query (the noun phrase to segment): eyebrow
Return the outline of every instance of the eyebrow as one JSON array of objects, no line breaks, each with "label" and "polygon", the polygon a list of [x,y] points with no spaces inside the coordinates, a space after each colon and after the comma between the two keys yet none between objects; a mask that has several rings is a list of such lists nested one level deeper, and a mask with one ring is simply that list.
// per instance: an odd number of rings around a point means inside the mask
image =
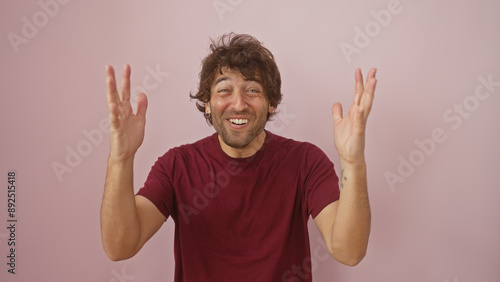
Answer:
[{"label": "eyebrow", "polygon": [[[227,76],[223,76],[219,77],[215,82],[214,85],[216,85],[221,82],[228,80],[231,80],[231,78]],[[244,79],[245,81],[249,81],[258,82],[256,83],[262,84],[262,83],[259,78],[260,77],[256,77],[253,79]]]},{"label": "eyebrow", "polygon": [[214,85],[216,85],[221,82],[224,81],[229,80],[231,79],[227,76],[222,76],[220,77],[216,80]]}]

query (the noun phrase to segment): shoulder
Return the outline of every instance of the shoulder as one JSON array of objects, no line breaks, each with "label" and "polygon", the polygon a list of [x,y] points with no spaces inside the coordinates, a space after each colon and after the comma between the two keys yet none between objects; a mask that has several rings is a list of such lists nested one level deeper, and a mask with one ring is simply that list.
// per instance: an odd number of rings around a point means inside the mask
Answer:
[{"label": "shoulder", "polygon": [[301,170],[308,170],[320,166],[324,166],[333,167],[333,163],[323,150],[320,149],[317,145],[304,141],[299,141],[270,133],[270,138],[268,150],[267,150],[272,157],[270,158],[279,160],[281,162],[288,162],[291,164],[295,164],[299,166]]},{"label": "shoulder", "polygon": [[300,141],[285,137],[266,131],[268,133],[269,137],[266,143],[269,143],[270,147],[274,147],[276,149],[280,149],[287,150],[291,152],[296,151],[294,152],[313,153],[323,153],[323,151],[317,146],[309,142],[304,141]]},{"label": "shoulder", "polygon": [[161,156],[159,157],[158,161],[163,163],[175,161],[177,159],[185,159],[183,160],[192,159],[197,159],[200,157],[205,155],[211,151],[213,151],[213,147],[215,146],[217,139],[216,134],[213,134],[197,141],[190,143],[177,146],[170,149]]}]

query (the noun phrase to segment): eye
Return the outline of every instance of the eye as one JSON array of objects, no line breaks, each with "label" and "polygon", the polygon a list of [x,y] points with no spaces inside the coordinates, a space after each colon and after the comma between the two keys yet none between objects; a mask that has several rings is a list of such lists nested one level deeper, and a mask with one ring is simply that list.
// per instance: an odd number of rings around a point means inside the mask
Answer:
[{"label": "eye", "polygon": [[216,91],[219,96],[226,96],[230,94],[230,89],[226,88],[222,88]]},{"label": "eye", "polygon": [[253,88],[251,88],[247,90],[247,93],[252,96],[256,96],[260,94],[261,93],[260,90]]}]

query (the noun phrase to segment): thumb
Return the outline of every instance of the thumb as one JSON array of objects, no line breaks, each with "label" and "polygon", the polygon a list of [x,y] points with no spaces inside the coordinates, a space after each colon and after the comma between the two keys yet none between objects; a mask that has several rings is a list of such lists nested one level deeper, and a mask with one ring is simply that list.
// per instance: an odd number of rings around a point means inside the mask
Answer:
[{"label": "thumb", "polygon": [[334,124],[336,124],[341,121],[342,121],[343,113],[342,105],[339,103],[335,103],[332,108],[332,112]]}]

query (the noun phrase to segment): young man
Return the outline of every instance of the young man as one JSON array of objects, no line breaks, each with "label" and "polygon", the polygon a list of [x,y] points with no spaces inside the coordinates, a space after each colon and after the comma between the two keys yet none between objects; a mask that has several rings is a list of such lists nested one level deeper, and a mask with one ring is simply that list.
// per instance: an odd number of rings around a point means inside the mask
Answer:
[{"label": "young man", "polygon": [[143,141],[147,101],[145,93],[138,94],[137,114],[132,113],[130,102],[130,67],[125,65],[120,90],[118,94],[113,67],[107,66],[108,103],[111,125],[111,146],[101,214],[102,239],[105,252],[111,260],[123,260],[134,256],[170,216],[175,221],[175,281],[312,281],[310,252],[307,221],[312,216],[332,256],[342,263],[354,266],[365,257],[370,229],[370,210],[367,189],[364,150],[366,121],[371,108],[376,82],[374,69],[369,71],[365,86],[359,68],[355,73],[355,90],[353,104],[344,118],[341,104],[333,104],[334,144],[340,156],[342,193],[332,164],[324,153],[314,145],[281,137],[264,129],[266,122],[274,113],[281,100],[281,78],[272,54],[254,38],[248,35],[227,34],[211,44],[212,53],[204,59],[200,77],[199,92],[190,96],[198,100],[197,108],[204,113],[208,123],[214,126],[216,133],[194,143],[171,149],[155,163],[143,187],[134,196],[133,181],[133,164],[135,153]]}]

